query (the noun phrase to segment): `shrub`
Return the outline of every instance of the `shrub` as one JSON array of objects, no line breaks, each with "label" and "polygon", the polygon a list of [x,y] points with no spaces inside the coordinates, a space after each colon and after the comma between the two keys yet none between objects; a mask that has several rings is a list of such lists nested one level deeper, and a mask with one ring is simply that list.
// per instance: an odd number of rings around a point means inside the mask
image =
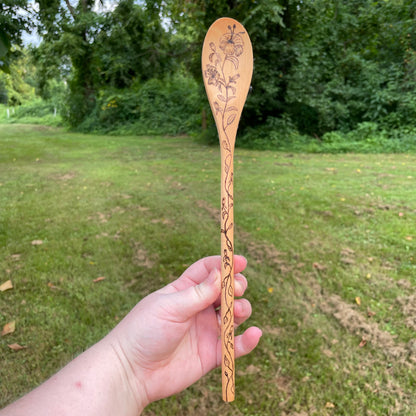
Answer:
[{"label": "shrub", "polygon": [[393,130],[386,130],[381,128],[377,123],[369,122],[364,122],[357,125],[357,128],[348,132],[335,131],[327,133],[322,137],[322,141],[318,151],[324,153],[345,153],[349,152],[362,153],[398,153],[416,151],[416,128],[405,128]]},{"label": "shrub", "polygon": [[192,78],[181,73],[177,73],[164,79],[151,79],[144,83],[134,83],[130,89],[122,89],[108,88],[101,91],[94,108],[86,118],[78,125],[76,129],[88,132],[95,131],[101,131],[119,134],[176,134],[191,133],[197,130],[200,124],[200,103],[197,84]]},{"label": "shrub", "polygon": [[288,115],[284,115],[282,118],[270,117],[267,119],[265,124],[254,128],[248,127],[236,143],[237,146],[259,149],[284,149],[293,145],[295,140],[300,137]]},{"label": "shrub", "polygon": [[62,118],[57,113],[57,111],[53,104],[38,98],[23,105],[9,108],[9,117],[7,117],[7,106],[1,106],[0,117],[0,121],[8,123],[42,124],[52,126],[58,126],[62,125]]},{"label": "shrub", "polygon": [[17,118],[34,117],[32,118],[43,117],[54,113],[54,108],[52,104],[41,99],[37,99],[21,106],[16,107],[15,117]]}]

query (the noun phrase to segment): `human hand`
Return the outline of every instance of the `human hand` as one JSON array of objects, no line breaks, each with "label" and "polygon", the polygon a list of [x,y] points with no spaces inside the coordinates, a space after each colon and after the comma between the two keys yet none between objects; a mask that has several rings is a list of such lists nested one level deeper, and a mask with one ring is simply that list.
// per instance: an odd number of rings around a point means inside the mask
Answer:
[{"label": "human hand", "polygon": [[[217,309],[220,305],[220,269],[221,261],[220,256],[205,258],[190,266],[179,279],[143,299],[107,336],[78,356],[47,381],[0,412],[3,416],[48,416],[61,415],[82,416],[111,415],[136,416],[151,402],[181,391],[196,381],[221,362],[220,328]],[[254,326],[235,338],[235,357],[247,354],[256,347],[262,331]],[[248,282],[240,273],[246,267],[246,260],[240,256],[235,256],[235,296],[243,296]],[[251,305],[246,299],[236,299],[234,303],[235,325],[245,321],[251,314]]]},{"label": "human hand", "polygon": [[[211,370],[221,364],[221,349],[218,313],[216,309],[220,306],[220,273],[221,259],[218,255],[199,260],[187,269],[180,278],[143,299],[136,306],[105,339],[115,349],[127,376],[129,383],[137,402],[145,406],[154,401],[182,391]],[[241,335],[235,337],[235,354],[237,358],[247,354],[255,348],[261,336],[261,330],[252,326]],[[235,296],[242,296],[247,288],[247,282],[244,276],[240,274],[245,268],[247,263],[244,257],[235,255]],[[235,325],[243,323],[251,314],[251,306],[247,299],[236,299],[234,303]]]}]

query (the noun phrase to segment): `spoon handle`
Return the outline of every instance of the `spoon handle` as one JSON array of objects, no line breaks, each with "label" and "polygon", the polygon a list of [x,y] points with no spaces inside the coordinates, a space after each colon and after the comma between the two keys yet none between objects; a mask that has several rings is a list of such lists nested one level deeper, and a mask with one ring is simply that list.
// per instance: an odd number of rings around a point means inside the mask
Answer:
[{"label": "spoon handle", "polygon": [[222,392],[223,400],[229,402],[234,400],[235,396],[235,368],[234,345],[234,209],[233,178],[233,150],[222,148],[221,153],[221,256],[222,260],[221,265],[221,330],[222,352]]}]

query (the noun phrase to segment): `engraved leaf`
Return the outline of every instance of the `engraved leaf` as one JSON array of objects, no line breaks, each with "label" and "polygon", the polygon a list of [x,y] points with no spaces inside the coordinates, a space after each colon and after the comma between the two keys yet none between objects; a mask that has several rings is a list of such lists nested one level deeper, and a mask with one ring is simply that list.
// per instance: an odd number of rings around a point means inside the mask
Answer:
[{"label": "engraved leaf", "polygon": [[234,121],[236,117],[236,114],[233,114],[229,116],[227,120],[227,126],[232,124]]},{"label": "engraved leaf", "polygon": [[[225,167],[226,165],[227,173],[228,173],[230,167],[232,162],[232,158],[231,154],[228,154],[225,159]],[[231,151],[231,149],[228,147],[227,149],[230,153]],[[228,145],[229,147],[229,144],[227,144]]]},{"label": "engraved leaf", "polygon": [[217,98],[221,101],[226,102],[227,100],[223,95],[219,94],[218,93]]},{"label": "engraved leaf", "polygon": [[210,45],[210,49],[214,52],[216,52],[216,47],[214,43],[212,42],[210,42],[209,47]]},{"label": "engraved leaf", "polygon": [[223,110],[222,109],[218,103],[218,102],[215,101],[214,103],[214,107],[217,115],[218,112],[222,113]]},{"label": "engraved leaf", "polygon": [[230,75],[229,79],[229,83],[236,83],[236,81],[240,76],[240,74],[237,74],[231,77]]},{"label": "engraved leaf", "polygon": [[231,107],[226,107],[228,108],[224,111],[228,112],[233,111],[238,111],[238,108],[234,106],[229,106]]},{"label": "engraved leaf", "polygon": [[[223,140],[222,145],[223,143],[223,148],[228,151],[230,151],[229,145],[227,141],[225,140]],[[229,169],[229,166],[226,162],[225,167],[227,173]]]},{"label": "engraved leaf", "polygon": [[212,64],[215,54],[216,53],[211,53],[209,56],[209,60]]}]

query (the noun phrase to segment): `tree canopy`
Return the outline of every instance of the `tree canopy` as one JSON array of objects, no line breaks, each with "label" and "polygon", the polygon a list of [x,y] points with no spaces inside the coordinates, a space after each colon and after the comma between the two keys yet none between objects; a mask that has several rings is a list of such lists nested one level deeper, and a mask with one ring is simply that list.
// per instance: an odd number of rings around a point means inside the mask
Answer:
[{"label": "tree canopy", "polygon": [[30,30],[32,26],[30,18],[28,4],[27,0],[3,0],[0,4],[0,71],[9,72],[12,58],[19,54],[12,50],[12,45],[21,46],[22,42],[22,32],[25,30]]},{"label": "tree canopy", "polygon": [[64,79],[68,85],[65,113],[71,126],[78,126],[94,113],[99,113],[104,97],[125,92],[134,101],[132,94],[148,81],[162,79],[180,72],[192,77],[201,85],[200,55],[203,39],[210,24],[218,17],[229,16],[241,21],[252,39],[254,57],[253,92],[249,96],[241,124],[245,127],[278,125],[281,120],[301,132],[318,137],[332,130],[349,130],[364,122],[373,122],[391,128],[412,124],[416,114],[415,83],[416,65],[416,3],[412,0],[353,0],[346,2],[335,0],[181,0],[117,0],[111,10],[102,9],[95,0],[38,0],[34,24],[18,11],[28,8],[28,0],[6,0],[0,7],[0,68],[8,70],[12,53],[12,45],[21,45],[21,31],[36,23],[43,40],[33,51],[37,73],[38,91],[46,97],[50,79]]}]

